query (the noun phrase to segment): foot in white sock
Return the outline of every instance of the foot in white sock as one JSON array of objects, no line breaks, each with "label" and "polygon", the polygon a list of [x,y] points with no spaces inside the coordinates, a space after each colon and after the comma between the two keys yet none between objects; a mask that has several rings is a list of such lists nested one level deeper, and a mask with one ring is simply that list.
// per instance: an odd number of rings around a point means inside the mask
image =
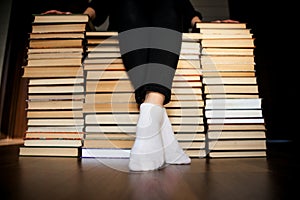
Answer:
[{"label": "foot in white sock", "polygon": [[171,122],[170,121],[165,108],[164,110],[164,116],[161,134],[162,134],[162,138],[163,142],[165,157],[165,162],[169,164],[190,164],[191,160],[189,156],[185,153],[179,144],[174,134]]},{"label": "foot in white sock", "polygon": [[129,164],[129,169],[133,171],[145,171],[154,170],[159,168],[164,165],[164,153],[161,134],[161,129],[163,118],[163,114],[164,110],[161,106],[153,104],[147,103],[143,103],[140,107],[140,113],[136,129],[136,138],[133,146],[131,150]]}]

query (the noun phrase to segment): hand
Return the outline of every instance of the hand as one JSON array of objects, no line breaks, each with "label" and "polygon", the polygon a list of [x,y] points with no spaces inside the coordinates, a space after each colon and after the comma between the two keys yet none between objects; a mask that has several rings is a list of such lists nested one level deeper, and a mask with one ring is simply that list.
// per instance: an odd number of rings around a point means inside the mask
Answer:
[{"label": "hand", "polygon": [[57,10],[49,10],[42,13],[43,14],[73,14],[70,12],[64,12]]},{"label": "hand", "polygon": [[227,19],[223,20],[216,20],[210,22],[217,23],[241,23],[239,21],[230,19]]},{"label": "hand", "polygon": [[193,27],[197,24],[195,23],[200,23],[201,21],[201,20],[198,16],[194,16],[191,21],[191,27]]}]

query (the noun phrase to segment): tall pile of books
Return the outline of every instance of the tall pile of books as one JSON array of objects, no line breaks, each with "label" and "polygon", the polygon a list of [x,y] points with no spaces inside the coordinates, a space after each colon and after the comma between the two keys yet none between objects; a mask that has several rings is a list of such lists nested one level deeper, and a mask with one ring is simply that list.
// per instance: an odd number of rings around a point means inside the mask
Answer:
[{"label": "tall pile of books", "polygon": [[23,78],[28,79],[27,118],[27,130],[24,136],[24,146],[20,147],[20,156],[69,156],[76,157],[80,156],[83,136],[84,120],[82,111],[84,99],[84,76],[82,62],[85,51],[85,34],[87,25],[89,20],[87,15],[71,15],[34,15],[34,20],[32,24],[32,30],[29,34],[29,40],[27,56],[27,64],[23,67],[24,71]]},{"label": "tall pile of books", "polygon": [[[135,131],[136,123],[138,118],[139,110],[134,98],[134,90],[123,65],[118,44],[117,33],[113,32],[87,32],[87,56],[84,62],[84,69],[86,76],[86,98],[83,107],[83,111],[85,119],[85,131],[84,144],[82,150],[82,157],[111,157],[126,158],[128,157],[135,138]],[[192,39],[185,36],[186,44],[183,49],[183,53],[180,58],[178,69],[173,83],[172,100],[166,107],[168,113],[175,132],[179,142],[189,155],[199,157],[204,149],[205,144],[204,139],[203,109],[204,103],[202,99],[202,87],[200,70],[199,56],[200,52],[199,34],[195,34],[196,38],[193,45]]]},{"label": "tall pile of books", "polygon": [[201,46],[201,67],[203,74],[204,93],[205,103],[205,118],[207,125],[207,146],[210,157],[266,157],[265,127],[261,104],[262,99],[260,97],[255,72],[254,47],[254,39],[249,28],[243,23],[198,23],[197,27],[202,35]]}]

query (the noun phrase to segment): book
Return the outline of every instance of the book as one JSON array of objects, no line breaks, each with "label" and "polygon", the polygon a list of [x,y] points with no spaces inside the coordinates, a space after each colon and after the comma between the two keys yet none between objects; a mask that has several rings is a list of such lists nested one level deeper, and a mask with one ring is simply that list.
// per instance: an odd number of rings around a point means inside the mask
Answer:
[{"label": "book", "polygon": [[86,46],[87,53],[93,53],[108,52],[119,53],[120,51],[119,45],[91,45],[91,44]]},{"label": "book", "polygon": [[255,63],[254,56],[252,55],[248,56],[201,56],[200,61],[201,59],[201,66],[208,65],[214,65],[218,64],[227,65],[231,64],[236,65],[254,65]]},{"label": "book", "polygon": [[28,119],[27,126],[83,126],[84,124],[84,119],[77,119],[79,118],[71,119],[61,119],[58,118],[54,119]]},{"label": "book", "polygon": [[102,45],[118,45],[119,43],[119,41],[117,37],[106,37],[102,38],[98,37],[100,38],[87,38],[87,46],[92,45],[92,46],[101,44]]},{"label": "book", "polygon": [[32,40],[32,38],[29,42],[29,48],[39,48],[37,49],[44,48],[78,48],[83,46],[83,40],[81,39],[36,39]]},{"label": "book", "polygon": [[81,52],[70,52],[72,53],[66,52],[67,53],[59,52],[56,52],[52,53],[33,53],[27,54],[27,60],[40,59],[53,59],[70,58],[81,58],[83,57],[83,53]]},{"label": "book", "polygon": [[43,147],[33,146],[22,146],[20,147],[19,148],[19,156],[39,156],[43,157],[47,156],[56,157],[80,157],[81,155],[81,149],[77,147],[49,147],[41,146]]},{"label": "book", "polygon": [[202,47],[201,50],[201,55],[206,55],[215,56],[219,55],[220,56],[250,56],[254,55],[254,49],[252,48],[224,48],[218,47],[214,48],[206,47]]},{"label": "book", "polygon": [[250,124],[263,124],[265,123],[264,118],[210,118],[208,119],[207,120],[207,124],[245,124],[243,125]]},{"label": "book", "polygon": [[245,23],[222,23],[206,22],[199,22],[201,23],[196,23],[196,28],[201,29],[199,30],[206,28],[221,28],[219,29],[229,28],[246,29],[247,29],[247,24]]},{"label": "book", "polygon": [[255,38],[209,38],[201,41],[201,47],[209,47],[216,48],[214,47],[233,48],[255,48],[255,44],[254,42]]},{"label": "book", "polygon": [[33,18],[34,16],[33,23],[37,24],[35,23],[86,23],[90,20],[89,19],[88,15],[82,14],[58,14],[60,15],[54,14],[35,14],[34,13]]},{"label": "book", "polygon": [[207,85],[216,85],[221,84],[238,85],[256,85],[257,83],[257,78],[252,76],[253,77],[206,77],[203,79],[203,83]]},{"label": "book", "polygon": [[121,63],[123,63],[121,58],[108,58],[104,59],[104,58],[99,59],[93,58],[94,59],[88,58],[84,60],[84,64],[105,64],[106,67],[111,65],[112,64],[121,64],[122,67],[123,64]]},{"label": "book", "polygon": [[75,78],[77,77],[73,78],[48,78],[42,79],[38,78],[34,79],[29,79],[28,85],[30,86],[47,85],[69,85],[84,84],[84,78],[82,77]]},{"label": "book", "polygon": [[126,103],[117,103],[113,104],[109,103],[97,103],[91,102],[93,103],[84,103],[83,106],[83,112],[86,113],[105,113],[124,112],[131,112],[129,113],[135,112],[139,112],[139,109],[137,104],[135,103],[130,103],[124,102]]},{"label": "book", "polygon": [[114,148],[115,149],[108,148],[110,149],[104,148],[88,148],[82,147],[82,158],[129,158],[130,156],[130,149],[120,149]]},{"label": "book", "polygon": [[27,49],[27,57],[30,54],[34,54],[51,53],[84,53],[84,51],[83,47],[69,48],[59,47],[61,48],[38,48],[30,49],[32,48]]},{"label": "book", "polygon": [[244,70],[238,71],[218,71],[212,70],[214,71],[208,71],[204,70],[202,71],[203,77],[209,77],[207,76],[214,77],[249,77],[253,76],[254,78],[255,74],[256,76],[255,71],[251,70],[252,71],[242,71]]},{"label": "book", "polygon": [[[252,36],[251,29],[247,28],[234,28],[230,27],[224,28],[225,27],[221,28],[216,26],[214,27],[203,27],[201,28],[199,33],[203,34],[201,35],[218,35],[226,37],[226,35],[235,35],[235,38],[239,38],[245,36]],[[240,23],[239,25],[241,25]]]},{"label": "book", "polygon": [[37,23],[32,25],[32,29],[31,32],[34,33],[56,33],[73,32],[85,32],[86,30],[87,24],[85,23],[78,23],[68,24],[70,23],[62,24],[39,24]]},{"label": "book", "polygon": [[83,39],[81,40],[85,39],[85,35],[84,32],[63,32],[61,33],[29,33],[29,40],[31,41],[35,40],[50,39]]},{"label": "book", "polygon": [[60,118],[58,119],[67,118],[72,118],[76,119],[79,118],[83,118],[83,112],[80,110],[48,110],[44,111],[40,110],[27,110],[26,115],[27,119],[51,119]]},{"label": "book", "polygon": [[224,139],[265,139],[266,137],[266,131],[264,130],[229,130],[219,131],[213,130],[215,131],[209,131],[207,132],[207,136],[208,138],[213,140]]},{"label": "book", "polygon": [[94,37],[104,37],[117,36],[118,34],[118,32],[110,31],[100,31],[94,32],[88,31],[86,32],[86,36],[87,38]]},{"label": "book", "polygon": [[226,99],[224,98],[229,99],[247,99],[245,98],[255,99],[260,98],[260,94],[230,94],[220,93],[222,94],[216,93],[218,94],[215,93],[211,94],[205,94],[205,99]]},{"label": "book", "polygon": [[82,140],[80,139],[24,139],[24,146],[36,146],[40,147],[45,146],[51,147],[49,146],[57,147],[58,145],[58,147],[62,146],[67,147],[81,147],[82,145]]},{"label": "book", "polygon": [[205,114],[206,118],[261,118],[263,117],[262,110],[260,109],[232,109],[220,110],[214,109],[216,110],[205,110]]},{"label": "book", "polygon": [[24,66],[23,69],[24,70],[23,73],[22,77],[25,78],[49,78],[68,77],[83,77],[83,68],[80,66],[47,66],[49,67],[41,66],[32,66],[34,67],[28,66]]},{"label": "book", "polygon": [[264,150],[246,150],[242,151],[213,151],[209,152],[209,157],[212,158],[237,158],[258,157],[267,157],[267,152]]},{"label": "book", "polygon": [[132,85],[130,81],[128,80],[116,80],[118,81],[112,80],[102,80],[98,81],[87,81],[86,86],[86,92],[133,92],[134,90]]},{"label": "book", "polygon": [[84,100],[84,94],[53,94],[43,93],[41,94],[28,94],[27,102],[28,101],[45,101],[62,100]]},{"label": "book", "polygon": [[205,87],[204,88],[204,92],[205,94],[220,93],[252,93],[257,94],[259,93],[258,89],[258,85],[257,84],[253,84],[251,85],[208,85]]},{"label": "book", "polygon": [[207,99],[205,109],[209,110],[210,109],[261,109],[261,99],[251,99],[247,98],[249,99]]},{"label": "book", "polygon": [[121,57],[121,53],[119,52],[89,52],[87,56],[87,58],[119,58]]},{"label": "book", "polygon": [[[234,39],[238,38],[243,39],[248,39],[253,38],[253,34],[238,34],[234,33],[230,34],[222,34],[215,33],[211,34],[202,34],[202,40],[207,39]],[[225,29],[220,29],[223,30]]]},{"label": "book", "polygon": [[108,149],[106,148],[114,149],[112,148],[121,149],[131,149],[132,145],[133,147],[134,140],[111,140],[103,139],[105,140],[95,139],[85,139],[83,143],[83,148],[103,148]]},{"label": "book", "polygon": [[46,94],[55,93],[83,93],[84,91],[84,86],[82,85],[76,85],[72,86],[29,86],[28,89],[28,94],[37,94],[48,93]]},{"label": "book", "polygon": [[62,100],[55,100],[53,101],[28,101],[27,104],[27,110],[57,110],[76,109],[82,109],[83,107],[83,101],[76,101],[68,100],[70,101]]},{"label": "book", "polygon": [[25,138],[28,139],[83,139],[84,135],[84,133],[82,132],[26,132],[25,134]]},{"label": "book", "polygon": [[266,150],[266,141],[263,139],[242,140],[235,139],[237,140],[215,140],[209,141],[208,148],[211,150]]},{"label": "book", "polygon": [[41,126],[29,126],[26,131],[27,132],[83,132],[84,126]]},{"label": "book", "polygon": [[209,131],[207,132],[207,136],[208,138],[213,140],[222,139],[265,139],[266,137],[266,131],[264,130],[229,130],[219,131],[213,130],[215,131]]},{"label": "book", "polygon": [[49,67],[53,66],[55,67],[59,66],[64,67],[69,67],[67,66],[74,67],[78,66],[81,67],[82,65],[82,59],[81,57],[79,58],[65,58],[47,59],[29,59],[27,62],[27,66],[32,67],[36,67],[34,66],[41,67]]},{"label": "book", "polygon": [[226,131],[249,131],[266,130],[266,128],[264,124],[258,123],[260,124],[246,124],[248,125],[242,124],[208,124],[208,131],[221,131],[219,130]]}]

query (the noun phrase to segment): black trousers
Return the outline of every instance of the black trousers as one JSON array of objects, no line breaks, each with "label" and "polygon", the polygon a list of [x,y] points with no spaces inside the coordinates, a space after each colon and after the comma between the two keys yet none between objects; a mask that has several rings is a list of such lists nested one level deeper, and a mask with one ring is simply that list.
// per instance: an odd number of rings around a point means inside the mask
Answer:
[{"label": "black trousers", "polygon": [[120,50],[125,68],[135,90],[135,98],[137,103],[140,104],[145,100],[145,94],[149,91],[159,92],[165,96],[164,105],[170,101],[172,84],[178,62],[181,47],[182,37],[182,16],[176,0],[120,0],[118,6],[118,26]]}]

